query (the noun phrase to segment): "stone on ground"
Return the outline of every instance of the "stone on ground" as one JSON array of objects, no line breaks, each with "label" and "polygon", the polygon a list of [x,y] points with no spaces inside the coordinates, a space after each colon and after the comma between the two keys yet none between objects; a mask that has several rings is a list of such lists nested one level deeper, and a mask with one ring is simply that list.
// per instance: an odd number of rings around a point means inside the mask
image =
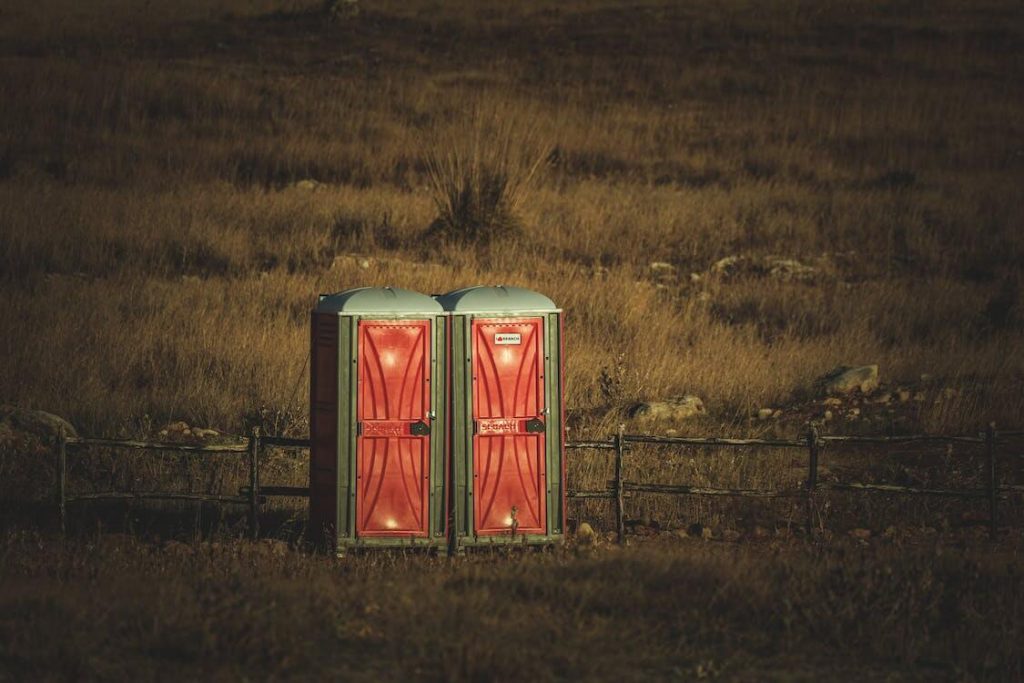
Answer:
[{"label": "stone on ground", "polygon": [[579,543],[584,544],[593,544],[597,539],[597,534],[589,523],[585,522],[581,522],[577,528],[576,533],[576,538]]},{"label": "stone on ground", "polygon": [[848,394],[858,390],[867,395],[879,387],[879,368],[877,364],[860,366],[839,366],[820,378],[819,384],[824,392],[828,394]]},{"label": "stone on ground", "polygon": [[45,441],[55,441],[62,429],[66,437],[78,437],[77,431],[68,421],[61,417],[41,410],[29,410],[10,405],[2,405],[0,409],[0,444],[12,441],[19,436],[26,436]]},{"label": "stone on ground", "polygon": [[670,398],[663,401],[654,401],[642,403],[634,407],[630,415],[645,422],[666,421],[679,421],[701,416],[707,413],[702,399],[695,395],[685,395],[683,396]]}]

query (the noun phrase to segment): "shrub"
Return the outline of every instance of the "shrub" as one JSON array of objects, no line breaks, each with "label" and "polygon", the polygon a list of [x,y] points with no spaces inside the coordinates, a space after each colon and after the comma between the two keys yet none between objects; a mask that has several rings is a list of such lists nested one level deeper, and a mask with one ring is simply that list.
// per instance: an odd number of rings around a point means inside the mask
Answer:
[{"label": "shrub", "polygon": [[430,190],[439,214],[428,230],[429,236],[459,243],[486,244],[497,239],[515,237],[523,232],[518,210],[525,197],[538,180],[550,148],[539,141],[534,127],[529,127],[512,117],[506,117],[497,112],[487,114],[477,106],[467,125],[450,129],[436,138],[428,155],[428,170]]}]

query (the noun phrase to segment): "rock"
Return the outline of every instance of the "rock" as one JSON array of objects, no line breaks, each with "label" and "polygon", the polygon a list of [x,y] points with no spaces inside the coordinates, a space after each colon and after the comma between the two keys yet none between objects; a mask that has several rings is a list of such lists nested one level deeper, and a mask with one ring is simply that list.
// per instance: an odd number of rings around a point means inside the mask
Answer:
[{"label": "rock", "polygon": [[649,266],[650,271],[655,275],[670,275],[675,273],[676,269],[671,263],[656,261],[650,263]]},{"label": "rock", "polygon": [[859,528],[855,528],[848,532],[851,537],[863,540],[865,540],[871,537],[872,533],[869,529]]},{"label": "rock", "polygon": [[358,264],[359,268],[364,270],[369,269],[371,264],[370,260],[365,258],[358,259]]},{"label": "rock", "polygon": [[896,393],[897,398],[901,403],[905,403],[909,401],[911,397],[911,392],[905,389],[899,389]]},{"label": "rock", "polygon": [[880,404],[887,404],[891,401],[892,397],[891,393],[886,392],[881,394],[876,398],[874,399],[873,403]]},{"label": "rock", "polygon": [[832,411],[830,410],[826,410],[823,415],[823,419],[824,421],[828,421],[832,420],[834,416]]},{"label": "rock", "polygon": [[834,369],[819,379],[818,384],[825,393],[832,394],[849,394],[858,389],[864,394],[868,394],[879,387],[879,366],[875,364],[855,367],[847,366],[840,366]]},{"label": "rock", "polygon": [[164,429],[170,433],[176,432],[180,433],[185,431],[189,429],[189,425],[182,421],[178,421],[167,424]]},{"label": "rock", "polygon": [[763,408],[758,410],[757,417],[761,420],[766,420],[772,418],[774,411],[772,408]]},{"label": "rock", "polygon": [[597,543],[598,537],[591,525],[586,522],[581,522],[577,528],[575,536],[577,541],[580,545],[593,545]]},{"label": "rock", "polygon": [[830,407],[840,407],[842,404],[842,400],[834,397],[829,397],[831,398],[827,398],[823,401],[823,405]]},{"label": "rock", "polygon": [[647,402],[636,405],[630,412],[630,417],[637,418],[645,422],[650,422],[662,420],[670,420],[677,421],[703,415],[707,412],[701,398],[695,395],[685,395],[680,397],[675,397],[662,401]]},{"label": "rock", "polygon": [[789,259],[770,257],[766,261],[765,266],[770,277],[782,281],[809,281],[814,279],[818,274],[818,270],[812,267],[793,259]]},{"label": "rock", "polygon": [[846,415],[846,419],[850,421],[856,420],[860,416],[861,412],[859,408],[851,408]]},{"label": "rock", "polygon": [[696,284],[702,280],[702,276],[698,273],[692,271],[689,275],[689,279],[691,283]]},{"label": "rock", "polygon": [[762,258],[755,258],[739,255],[731,255],[722,258],[712,264],[709,269],[710,273],[726,277],[744,274],[755,276],[765,276],[780,281],[786,282],[795,281],[806,282],[816,279],[821,273],[819,269],[801,262],[795,259],[776,256],[769,256]]},{"label": "rock", "polygon": [[742,257],[733,255],[722,258],[712,264],[709,270],[714,274],[727,276],[735,274],[739,269],[741,262],[745,261],[745,257]]},{"label": "rock", "polygon": [[924,392],[919,392],[914,393],[913,400],[916,402],[921,402],[925,401],[926,397]]},{"label": "rock", "polygon": [[293,188],[307,191],[315,191],[322,185],[318,181],[311,179],[303,179],[296,182],[292,185]]},{"label": "rock", "polygon": [[773,413],[772,415],[772,419],[778,420],[782,417],[783,413],[784,412],[780,409],[776,409]]},{"label": "rock", "polygon": [[28,410],[9,405],[2,405],[0,409],[0,443],[12,442],[18,435],[28,435],[44,441],[56,441],[62,429],[66,437],[78,437],[77,431],[67,420],[54,414],[38,410]]}]

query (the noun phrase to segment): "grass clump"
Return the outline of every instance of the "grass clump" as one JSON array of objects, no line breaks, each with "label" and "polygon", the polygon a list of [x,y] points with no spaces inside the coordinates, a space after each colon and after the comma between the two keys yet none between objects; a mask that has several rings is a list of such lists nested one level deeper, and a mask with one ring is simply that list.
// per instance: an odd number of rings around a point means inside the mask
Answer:
[{"label": "grass clump", "polygon": [[523,236],[520,208],[526,196],[539,180],[544,162],[550,150],[537,137],[533,131],[515,118],[476,107],[467,125],[449,130],[435,139],[428,157],[428,178],[431,197],[439,213],[428,230],[428,236],[450,242],[485,245],[494,241]]}]

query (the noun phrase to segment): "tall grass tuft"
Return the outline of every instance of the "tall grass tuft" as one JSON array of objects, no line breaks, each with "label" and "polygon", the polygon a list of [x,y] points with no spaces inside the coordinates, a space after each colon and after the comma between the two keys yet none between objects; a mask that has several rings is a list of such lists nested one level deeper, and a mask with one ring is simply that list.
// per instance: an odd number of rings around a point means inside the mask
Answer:
[{"label": "tall grass tuft", "polygon": [[539,180],[544,163],[550,152],[550,145],[543,144],[533,127],[515,117],[476,107],[467,125],[447,130],[435,139],[428,154],[428,173],[431,195],[438,212],[428,231],[431,237],[458,243],[485,245],[493,241],[520,236],[523,230],[519,209],[524,199]]}]

